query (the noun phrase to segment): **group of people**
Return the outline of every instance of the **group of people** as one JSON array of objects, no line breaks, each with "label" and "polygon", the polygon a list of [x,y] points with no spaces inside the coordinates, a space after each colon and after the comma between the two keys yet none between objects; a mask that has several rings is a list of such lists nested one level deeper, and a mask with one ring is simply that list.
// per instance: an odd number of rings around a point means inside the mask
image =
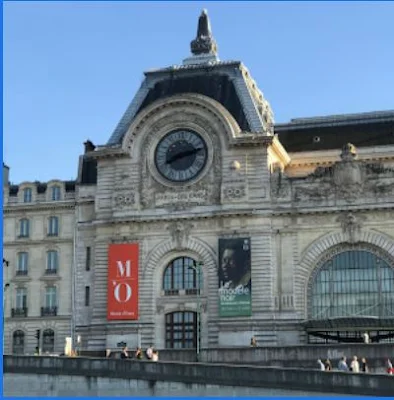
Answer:
[{"label": "group of people", "polygon": [[[347,362],[347,358],[345,356],[340,359],[337,368],[340,371],[358,373],[368,373],[369,369],[368,364],[366,358],[361,358],[361,361],[359,361],[357,356],[353,356],[353,357],[349,365]],[[332,371],[333,369],[331,361],[327,358],[323,363],[321,359],[318,359],[318,363],[320,371]],[[390,359],[387,359],[386,364],[387,374],[394,375],[394,369]]]},{"label": "group of people", "polygon": [[[144,359],[145,358],[152,361],[158,361],[159,359],[159,352],[152,347],[154,346],[149,346],[144,353],[140,347],[137,348],[134,354],[134,358],[140,360]],[[130,353],[127,347],[124,347],[120,355],[121,359],[128,359],[133,358],[130,354]]]},{"label": "group of people", "polygon": [[[357,356],[353,356],[351,363],[348,365],[346,357],[342,357],[338,364],[337,369],[340,371],[348,371],[356,373],[362,372],[367,374],[369,371],[369,369],[366,358],[361,358],[361,362],[359,361]],[[318,359],[318,363],[320,371],[332,371],[333,369],[331,361],[327,358],[323,363],[321,359]]]}]

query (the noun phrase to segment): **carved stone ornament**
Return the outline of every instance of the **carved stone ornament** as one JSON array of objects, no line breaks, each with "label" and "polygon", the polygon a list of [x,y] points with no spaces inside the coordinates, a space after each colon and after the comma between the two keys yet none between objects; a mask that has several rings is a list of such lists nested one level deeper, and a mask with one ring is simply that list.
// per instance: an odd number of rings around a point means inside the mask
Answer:
[{"label": "carved stone ornament", "polygon": [[191,51],[194,55],[207,54],[217,54],[217,45],[215,40],[213,37],[210,24],[210,21],[206,10],[203,10],[199,18],[198,23],[197,35],[195,39],[191,43]]},{"label": "carved stone ornament", "polygon": [[336,199],[343,200],[349,203],[353,202],[363,197],[372,196],[391,195],[394,190],[394,170],[383,167],[380,163],[370,164],[357,160],[357,155],[356,148],[351,144],[346,144],[342,150],[340,161],[329,167],[319,167],[301,183],[296,177],[293,182],[295,187],[294,194],[294,201],[299,202],[305,200],[319,201]]},{"label": "carved stone ornament", "polygon": [[341,225],[343,232],[347,237],[347,241],[350,243],[357,243],[360,232],[361,232],[362,222],[364,219],[362,216],[356,217],[353,213],[349,212],[350,213],[345,213],[339,216],[337,220]]},{"label": "carved stone ornament", "polygon": [[132,206],[135,204],[135,196],[134,192],[131,191],[116,193],[114,199],[115,207],[118,208],[124,208]]},{"label": "carved stone ornament", "polygon": [[194,226],[190,223],[186,221],[177,221],[170,224],[167,229],[170,231],[171,237],[173,242],[175,246],[178,250],[184,247],[188,240],[191,230]]},{"label": "carved stone ornament", "polygon": [[286,197],[289,193],[290,188],[288,180],[283,173],[279,165],[274,166],[274,167],[270,177],[270,180],[271,196],[273,199]]},{"label": "carved stone ornament", "polygon": [[225,185],[222,190],[223,196],[223,200],[228,201],[235,201],[244,199],[246,196],[247,191],[245,185]]},{"label": "carved stone ornament", "polygon": [[158,314],[163,314],[165,309],[164,305],[161,304],[157,304],[156,306],[156,310]]}]

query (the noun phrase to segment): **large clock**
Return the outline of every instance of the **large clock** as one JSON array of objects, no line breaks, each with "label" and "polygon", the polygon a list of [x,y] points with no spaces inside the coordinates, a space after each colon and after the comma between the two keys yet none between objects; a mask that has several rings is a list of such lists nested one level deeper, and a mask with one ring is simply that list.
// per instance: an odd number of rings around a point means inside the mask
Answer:
[{"label": "large clock", "polygon": [[154,154],[156,168],[163,177],[172,182],[187,182],[197,177],[203,170],[207,161],[208,151],[206,143],[202,137],[197,133],[190,130],[176,130],[165,135],[159,142],[155,150],[155,156]]}]

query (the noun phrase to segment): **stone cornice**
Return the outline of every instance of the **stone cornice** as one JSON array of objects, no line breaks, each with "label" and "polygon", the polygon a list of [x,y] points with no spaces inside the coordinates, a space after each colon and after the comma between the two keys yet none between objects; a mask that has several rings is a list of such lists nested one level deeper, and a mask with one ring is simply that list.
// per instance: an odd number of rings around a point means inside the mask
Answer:
[{"label": "stone cornice", "polygon": [[229,143],[230,147],[251,147],[264,146],[268,146],[272,144],[274,140],[274,136],[270,136],[263,134],[258,134],[246,132],[242,132],[236,137],[230,139]]},{"label": "stone cornice", "polygon": [[3,246],[12,246],[16,247],[29,246],[37,246],[50,245],[67,244],[67,243],[71,245],[73,244],[73,237],[67,238],[63,238],[49,237],[51,238],[32,239],[20,238],[22,239],[17,239],[9,241],[3,241]]},{"label": "stone cornice", "polygon": [[291,160],[290,156],[289,155],[286,150],[280,142],[277,136],[274,136],[272,141],[271,148],[272,150],[281,161],[284,167],[285,167],[290,164]]},{"label": "stone cornice", "polygon": [[74,209],[76,204],[75,200],[70,201],[55,202],[35,203],[25,203],[5,204],[3,209],[3,213],[6,214],[24,212],[34,212],[52,210],[59,210]]},{"label": "stone cornice", "polygon": [[108,158],[112,158],[131,157],[128,153],[124,151],[120,145],[115,145],[117,146],[101,146],[97,148],[94,151],[86,153],[85,156],[96,160]]},{"label": "stone cornice", "polygon": [[[289,167],[302,166],[315,166],[334,163],[339,161],[340,157],[340,150],[335,149],[333,150],[311,151],[305,152],[289,153],[291,160]],[[357,150],[358,160],[363,161],[394,161],[394,146],[375,146],[368,148],[358,148]]]}]

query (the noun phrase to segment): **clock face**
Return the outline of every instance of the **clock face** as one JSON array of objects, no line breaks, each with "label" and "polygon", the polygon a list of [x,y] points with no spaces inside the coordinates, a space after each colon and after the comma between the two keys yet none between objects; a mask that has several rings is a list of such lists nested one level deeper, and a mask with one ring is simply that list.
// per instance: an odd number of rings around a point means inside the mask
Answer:
[{"label": "clock face", "polygon": [[161,139],[156,148],[155,153],[155,163],[158,170],[162,176],[171,181],[176,182],[186,182],[198,176],[205,167],[207,160],[207,145],[201,136],[193,131],[183,130],[178,130],[169,133]]}]

